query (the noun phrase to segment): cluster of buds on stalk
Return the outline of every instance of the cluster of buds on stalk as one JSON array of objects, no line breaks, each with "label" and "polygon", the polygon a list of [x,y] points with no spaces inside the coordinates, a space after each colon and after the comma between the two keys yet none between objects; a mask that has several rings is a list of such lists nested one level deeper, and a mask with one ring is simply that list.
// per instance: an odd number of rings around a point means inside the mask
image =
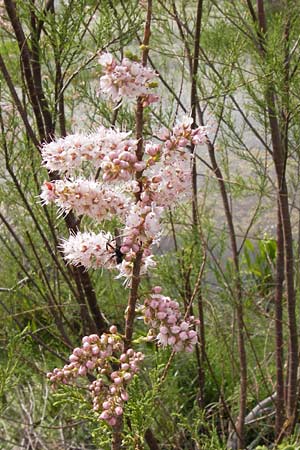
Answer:
[{"label": "cluster of buds on stalk", "polygon": [[69,358],[70,363],[59,369],[57,368],[47,374],[48,377],[54,388],[61,384],[74,384],[78,378],[88,380],[88,376],[93,376],[97,378],[88,386],[93,402],[93,409],[100,419],[105,420],[109,425],[114,426],[117,421],[117,417],[123,415],[123,405],[128,399],[127,386],[134,376],[139,370],[139,366],[145,356],[140,352],[136,352],[132,349],[124,350],[124,343],[120,335],[117,334],[117,328],[112,326],[109,333],[104,333],[100,337],[95,334],[83,337],[81,347],[75,348]]},{"label": "cluster of buds on stalk", "polygon": [[[128,349],[126,352],[121,354],[119,358],[120,366],[119,370],[114,371],[109,374],[109,383],[104,383],[103,378],[93,382],[89,387],[93,400],[93,408],[95,412],[102,411],[99,417],[112,426],[116,425],[117,417],[123,415],[123,405],[128,399],[128,394],[126,390],[127,384],[131,381],[133,377],[139,370],[139,366],[144,357],[144,355],[140,352],[134,352],[133,349]],[[104,373],[107,377],[107,375],[107,369]]]},{"label": "cluster of buds on stalk", "polygon": [[123,148],[119,148],[117,147],[109,152],[101,166],[101,168],[103,171],[103,181],[112,181],[117,180],[126,181],[132,178],[133,174],[143,171],[147,165],[142,161],[138,161],[136,154],[136,149],[137,141],[132,140]]},{"label": "cluster of buds on stalk", "polygon": [[200,322],[192,316],[188,316],[185,320],[182,316],[178,302],[168,297],[161,295],[162,288],[159,286],[155,286],[152,290],[151,296],[145,300],[142,312],[145,322],[150,328],[148,335],[148,340],[157,340],[158,344],[163,347],[170,346],[175,352],[184,351],[189,352],[193,351],[194,347],[198,340],[197,333],[194,328]]},{"label": "cluster of buds on stalk", "polygon": [[103,68],[104,74],[100,79],[100,91],[103,92],[114,101],[121,101],[125,97],[130,98],[143,97],[143,107],[148,106],[158,100],[158,96],[152,93],[151,92],[151,88],[156,87],[157,83],[154,81],[158,75],[152,70],[135,61],[124,57],[119,65],[111,53],[102,53],[99,58],[99,62]]}]

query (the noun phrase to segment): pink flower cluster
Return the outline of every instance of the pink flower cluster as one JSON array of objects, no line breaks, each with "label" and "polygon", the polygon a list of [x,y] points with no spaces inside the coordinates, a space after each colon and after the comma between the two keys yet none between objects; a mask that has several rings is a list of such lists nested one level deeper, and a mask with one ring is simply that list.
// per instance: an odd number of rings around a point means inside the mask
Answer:
[{"label": "pink flower cluster", "polygon": [[198,145],[206,143],[207,127],[205,126],[201,126],[196,128],[192,128],[193,120],[190,116],[185,116],[182,121],[176,124],[171,131],[164,129],[160,130],[159,137],[164,141],[163,150],[164,157],[168,158],[172,157],[172,151],[182,151],[186,146],[191,144]]},{"label": "pink flower cluster", "polygon": [[69,212],[72,208],[78,215],[86,215],[99,221],[106,219],[116,215],[124,219],[126,213],[129,205],[129,199],[122,193],[118,190],[110,188],[101,183],[84,179],[78,178],[74,181],[66,180],[59,180],[44,183],[40,197],[45,204],[53,202],[64,211]]},{"label": "pink flower cluster", "polygon": [[125,58],[124,57],[119,65],[110,53],[102,53],[99,58],[99,63],[103,66],[104,74],[100,79],[100,90],[109,96],[114,101],[121,101],[124,97],[133,98],[141,96],[144,97],[144,106],[148,106],[149,104],[157,101],[158,97],[150,92],[150,88],[157,84],[151,81],[157,79],[157,74],[152,70],[135,61]]},{"label": "pink flower cluster", "polygon": [[102,267],[108,269],[112,269],[116,268],[117,260],[115,246],[116,245],[111,234],[101,231],[100,233],[86,232],[79,232],[75,235],[71,235],[68,239],[63,242],[62,246],[65,257],[66,260],[70,262],[75,266],[80,265],[88,269],[91,268],[97,269]]},{"label": "pink flower cluster", "polygon": [[165,296],[161,295],[161,287],[157,286],[152,289],[153,292],[149,298],[145,300],[143,310],[144,321],[151,327],[148,336],[149,340],[157,339],[158,342],[162,347],[171,346],[175,352],[184,351],[189,352],[193,351],[194,346],[197,342],[197,332],[192,328],[199,323],[193,316],[183,319],[177,302]]},{"label": "pink flower cluster", "polygon": [[71,173],[85,162],[90,162],[93,167],[97,168],[101,166],[103,162],[107,164],[117,158],[124,151],[134,155],[136,148],[136,140],[128,138],[132,132],[122,132],[116,129],[107,128],[100,126],[96,132],[87,135],[81,134],[75,134],[60,138],[52,142],[43,144],[41,151],[44,166],[51,171],[55,171]]},{"label": "pink flower cluster", "polygon": [[163,128],[158,133],[158,138],[164,142],[161,144],[148,142],[145,147],[145,152],[149,157],[147,163],[148,167],[153,165],[160,160],[164,162],[164,164],[171,164],[178,163],[180,161],[188,161],[190,156],[186,151],[186,147],[192,144],[196,145],[200,145],[205,143],[207,139],[207,135],[208,127],[204,126],[200,126],[196,128],[192,128],[193,120],[190,116],[186,116],[170,130]]},{"label": "pink flower cluster", "polygon": [[191,157],[189,153],[185,160],[182,159],[176,163],[162,165],[159,170],[154,171],[150,170],[145,173],[146,176],[144,182],[144,190],[140,197],[145,201],[147,200],[153,202],[156,206],[165,207],[171,206],[176,202],[178,203],[186,199],[191,198],[192,193],[191,188],[191,166],[190,168]]},{"label": "pink flower cluster", "polygon": [[102,146],[102,127],[98,133],[92,133],[87,135],[78,133],[61,138],[49,143],[44,143],[41,149],[42,158],[45,167],[51,171],[67,172],[70,173],[81,165],[83,161],[92,161],[96,167],[99,167],[105,155]]},{"label": "pink flower cluster", "polygon": [[73,384],[77,378],[94,375],[98,378],[89,385],[89,390],[91,394],[93,402],[93,408],[96,413],[100,413],[99,418],[105,420],[109,425],[114,426],[117,420],[117,417],[122,415],[124,404],[128,399],[127,386],[139,369],[140,364],[145,356],[140,352],[134,352],[132,348],[124,352],[124,344],[121,337],[117,333],[116,326],[112,326],[109,334],[103,333],[100,338],[97,334],[86,336],[82,339],[82,347],[75,348],[69,358],[70,363],[65,365],[61,370],[57,368],[47,374],[47,376],[55,388],[60,384]]},{"label": "pink flower cluster", "polygon": [[[132,249],[125,253],[120,264],[117,251],[124,251],[124,248],[118,249],[115,240],[110,233],[101,232],[97,234],[92,232],[79,232],[75,235],[71,235],[67,240],[63,241],[62,247],[66,260],[76,266],[82,266],[88,269],[93,269],[104,268],[109,270],[118,268],[119,272],[118,278],[125,278],[125,285],[129,284],[132,276],[134,261],[136,257],[136,253]],[[142,257],[140,273],[142,275],[146,273],[151,268],[155,267],[156,264],[149,248],[144,248]]]},{"label": "pink flower cluster", "polygon": [[148,156],[147,165],[147,169],[144,174],[144,191],[140,197],[145,201],[148,199],[153,202],[158,206],[169,206],[175,202],[182,201],[186,197],[191,195],[191,168],[192,156],[190,152],[187,152],[186,147],[192,144],[203,144],[206,140],[207,127],[192,128],[193,119],[190,117],[184,117],[182,121],[174,126],[171,131],[164,129],[159,132],[159,136],[163,143],[161,144],[148,142],[145,147],[145,152]]},{"label": "pink flower cluster", "polygon": [[142,248],[147,248],[159,234],[161,230],[160,220],[163,213],[163,209],[155,206],[152,202],[150,205],[141,201],[131,205],[131,206],[127,213],[125,224],[124,235],[125,237],[121,249],[122,253],[127,254],[132,250],[135,254]]},{"label": "pink flower cluster", "polygon": [[[170,131],[161,132],[162,144],[147,143],[145,149],[147,157],[144,161],[138,161],[136,156],[137,140],[127,138],[131,134],[101,127],[96,132],[85,137],[81,135],[74,135],[43,146],[42,151],[45,165],[48,169],[68,171],[79,168],[81,163],[89,161],[96,167],[101,168],[102,180],[98,182],[80,178],[73,180],[67,179],[44,183],[41,195],[42,201],[46,204],[53,202],[64,211],[69,212],[72,208],[78,215],[86,215],[100,222],[116,216],[124,222],[120,252],[124,255],[122,263],[116,259],[114,245],[108,244],[113,238],[102,233],[98,235],[92,233],[80,233],[76,236],[72,236],[63,244],[66,259],[76,265],[82,265],[87,268],[104,267],[110,269],[118,267],[121,276],[128,280],[132,275],[132,267],[138,251],[143,250],[142,274],[147,268],[155,266],[149,249],[158,240],[161,233],[161,221],[165,208],[191,196],[191,176],[190,172],[191,158],[190,152],[184,147],[193,142],[199,143],[205,140],[206,129],[202,127],[192,129],[192,118],[184,118],[183,122],[178,124]],[[116,181],[124,181],[122,189],[106,185]],[[135,173],[143,171],[142,177],[138,181],[134,179]],[[135,195],[139,196],[138,202]]]}]

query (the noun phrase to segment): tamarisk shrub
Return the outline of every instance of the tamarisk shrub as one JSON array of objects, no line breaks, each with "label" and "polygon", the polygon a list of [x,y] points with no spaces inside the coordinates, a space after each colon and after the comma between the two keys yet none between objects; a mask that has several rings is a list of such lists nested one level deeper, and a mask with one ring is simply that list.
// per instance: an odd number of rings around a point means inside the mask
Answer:
[{"label": "tamarisk shrub", "polygon": [[[192,128],[193,119],[185,117],[170,130],[165,128],[158,131],[156,139],[143,142],[143,156],[138,150],[138,141],[131,137],[131,132],[101,126],[94,132],[87,134],[73,134],[43,145],[41,149],[44,166],[50,171],[58,172],[66,178],[44,183],[41,198],[44,204],[55,203],[64,214],[73,209],[78,215],[86,215],[100,223],[114,218],[118,220],[122,243],[117,254],[112,235],[104,229],[98,233],[85,231],[72,235],[61,244],[66,260],[72,264],[94,269],[101,268],[117,271],[117,278],[124,278],[127,288],[132,288],[133,270],[137,256],[142,256],[138,275],[143,275],[156,264],[152,252],[153,244],[159,242],[162,231],[162,221],[166,208],[191,197],[191,168],[192,156],[188,148],[191,144],[196,145],[206,142],[206,127]],[[61,369],[56,369],[47,375],[53,385],[74,383],[79,378],[95,375],[96,379],[89,386],[95,413],[112,427],[123,413],[124,403],[128,398],[126,386],[136,373],[144,355],[125,346],[123,339],[117,332],[116,327],[112,326],[109,334],[85,336],[81,348],[75,348],[70,358],[70,363]],[[161,295],[161,287],[155,286],[141,309],[145,322],[150,328],[147,339],[154,340],[162,347],[170,346],[174,351],[192,351],[197,341],[197,334],[194,329],[198,322],[193,316],[182,317],[178,302]],[[100,91],[116,102],[121,102],[128,98],[140,98],[143,109],[158,100],[158,96],[150,90],[157,85],[155,72],[136,61],[125,58],[119,64],[110,53],[103,53],[99,60],[104,72],[100,80]],[[100,174],[96,182],[94,174],[95,169]]]}]

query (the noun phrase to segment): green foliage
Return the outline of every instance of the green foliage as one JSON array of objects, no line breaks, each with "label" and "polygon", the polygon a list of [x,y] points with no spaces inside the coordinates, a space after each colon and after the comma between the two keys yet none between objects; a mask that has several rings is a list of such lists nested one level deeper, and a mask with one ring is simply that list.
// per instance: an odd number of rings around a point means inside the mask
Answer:
[{"label": "green foliage", "polygon": [[255,290],[260,291],[262,295],[267,295],[274,285],[274,271],[276,256],[276,240],[265,235],[264,238],[258,240],[256,246],[248,239],[245,241],[243,253],[243,263],[245,268],[243,272],[255,285]]},{"label": "green foliage", "polygon": [[18,380],[21,376],[22,368],[20,368],[21,362],[21,351],[24,352],[24,335],[29,331],[26,327],[22,332],[12,336],[7,344],[5,350],[2,346],[0,349],[1,358],[0,373],[0,411],[6,408],[7,402],[7,393],[11,391],[18,382]]},{"label": "green foliage", "polygon": [[[300,450],[300,446],[296,444],[291,444],[291,445],[284,443],[282,443],[275,448],[278,450]],[[259,446],[254,448],[256,449],[254,450],[268,450],[268,447],[264,446]]]}]

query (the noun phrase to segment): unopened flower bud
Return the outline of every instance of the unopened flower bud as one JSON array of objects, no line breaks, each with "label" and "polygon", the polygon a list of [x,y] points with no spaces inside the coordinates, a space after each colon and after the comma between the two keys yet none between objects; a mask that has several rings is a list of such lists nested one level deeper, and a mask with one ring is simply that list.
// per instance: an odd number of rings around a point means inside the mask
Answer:
[{"label": "unopened flower bud", "polygon": [[114,325],[112,325],[109,329],[110,333],[113,334],[117,334],[117,327]]},{"label": "unopened flower bud", "polygon": [[81,376],[85,376],[87,372],[87,370],[85,366],[80,366],[78,372],[79,375]]},{"label": "unopened flower bud", "polygon": [[118,406],[115,408],[115,412],[117,416],[121,416],[123,414],[123,410],[122,407]]},{"label": "unopened flower bud", "polygon": [[102,412],[100,416],[100,418],[104,420],[108,420],[110,417],[110,413],[109,415],[108,410],[107,412],[106,410]]},{"label": "unopened flower bud", "polygon": [[112,404],[108,401],[104,401],[102,405],[103,409],[106,410],[110,409],[111,405]]},{"label": "unopened flower bud", "polygon": [[160,286],[156,286],[152,288],[152,292],[155,294],[160,294],[162,291],[162,287]]}]

